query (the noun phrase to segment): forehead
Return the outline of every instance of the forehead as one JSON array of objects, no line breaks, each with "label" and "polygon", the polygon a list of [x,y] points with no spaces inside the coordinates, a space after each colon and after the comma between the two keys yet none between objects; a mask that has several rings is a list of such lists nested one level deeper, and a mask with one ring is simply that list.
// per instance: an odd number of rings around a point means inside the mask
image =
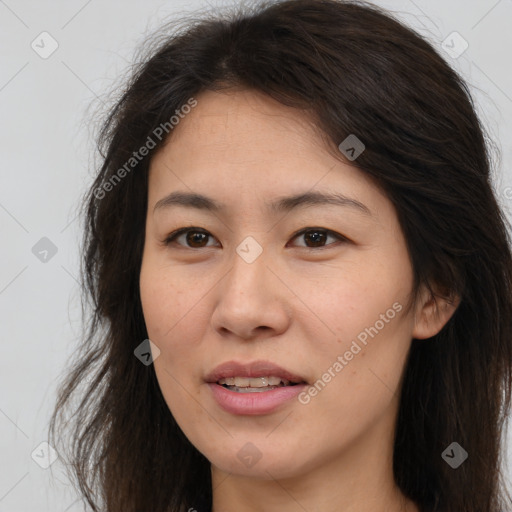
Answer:
[{"label": "forehead", "polygon": [[[233,159],[240,154],[263,160],[268,153],[276,156],[293,153],[309,158],[314,154],[318,158],[326,149],[325,144],[311,119],[303,111],[283,105],[258,91],[243,89],[232,89],[220,92],[204,91],[197,98],[197,106],[181,119],[168,138],[178,150],[185,142],[187,147],[192,147],[221,154],[229,149]],[[201,134],[195,140],[191,140],[193,134]],[[225,155],[228,160],[230,155]]]},{"label": "forehead", "polygon": [[381,193],[365,174],[328,150],[325,141],[304,112],[283,105],[263,94],[252,90],[232,90],[220,92],[206,91],[197,96],[197,106],[184,116],[173,130],[167,142],[152,159],[150,167],[150,205],[162,200],[163,196],[175,190],[206,195],[228,204],[244,200],[248,206],[255,197],[268,209],[269,197],[276,198],[309,192],[338,193],[356,200],[372,192],[377,195]]}]

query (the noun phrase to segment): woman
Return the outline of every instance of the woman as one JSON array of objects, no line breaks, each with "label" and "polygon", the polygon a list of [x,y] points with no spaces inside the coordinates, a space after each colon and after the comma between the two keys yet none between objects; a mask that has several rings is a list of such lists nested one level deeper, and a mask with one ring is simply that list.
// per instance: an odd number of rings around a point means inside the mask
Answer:
[{"label": "woman", "polygon": [[72,429],[72,464],[79,487],[94,511],[161,511],[302,510],[496,512],[512,505],[500,472],[500,438],[510,406],[512,354],[512,262],[506,223],[491,190],[489,153],[467,86],[427,42],[383,11],[367,4],[329,0],[287,0],[225,15],[203,17],[163,40],[143,61],[105,123],[101,136],[104,163],[85,200],[87,222],[84,240],[84,288],[92,300],[93,316],[76,365],[62,389],[51,423],[50,444],[56,445],[57,424],[81,379],[93,374]]}]

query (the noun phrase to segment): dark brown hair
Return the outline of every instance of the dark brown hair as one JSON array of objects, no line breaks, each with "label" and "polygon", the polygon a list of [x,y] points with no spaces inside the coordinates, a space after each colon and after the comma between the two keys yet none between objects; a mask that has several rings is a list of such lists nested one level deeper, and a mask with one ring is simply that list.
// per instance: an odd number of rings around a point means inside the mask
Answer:
[{"label": "dark brown hair", "polygon": [[[414,292],[422,283],[462,299],[458,309],[439,334],[427,340],[413,340],[403,378],[394,449],[394,477],[401,491],[425,511],[460,512],[498,512],[512,503],[501,476],[500,444],[511,402],[512,362],[512,260],[506,222],[491,189],[489,141],[477,117],[468,86],[426,40],[377,7],[361,2],[326,0],[286,0],[204,15],[158,40],[136,68],[124,91],[106,118],[98,141],[103,164],[83,203],[85,218],[82,271],[84,305],[93,309],[75,362],[63,385],[51,420],[49,442],[55,447],[60,439],[70,439],[70,469],[80,490],[95,511],[115,512],[175,512],[198,506],[201,495],[207,508],[211,505],[210,462],[194,448],[177,425],[162,396],[152,365],[144,366],[134,355],[134,349],[148,337],[140,303],[139,276],[144,243],[149,162],[165,139],[114,183],[112,179],[154,132],[200,91],[239,87],[260,91],[284,104],[301,110],[312,119],[340,160],[345,158],[336,147],[350,134],[355,134],[367,147],[353,164],[377,182],[395,207],[408,247],[414,271]],[[455,471],[440,456],[454,440],[469,453],[469,458]],[[71,418],[64,424],[64,414],[84,378],[90,378],[81,401],[75,404]],[[63,427],[69,425],[72,432],[65,438]]]}]

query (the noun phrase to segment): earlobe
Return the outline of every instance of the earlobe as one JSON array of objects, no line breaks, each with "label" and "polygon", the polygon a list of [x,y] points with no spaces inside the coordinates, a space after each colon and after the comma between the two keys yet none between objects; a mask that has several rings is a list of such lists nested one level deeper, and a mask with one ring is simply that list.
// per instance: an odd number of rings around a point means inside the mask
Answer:
[{"label": "earlobe", "polygon": [[454,294],[442,295],[434,294],[429,290],[424,288],[421,293],[415,309],[413,337],[417,339],[426,339],[438,334],[454,314],[460,302],[460,297]]}]

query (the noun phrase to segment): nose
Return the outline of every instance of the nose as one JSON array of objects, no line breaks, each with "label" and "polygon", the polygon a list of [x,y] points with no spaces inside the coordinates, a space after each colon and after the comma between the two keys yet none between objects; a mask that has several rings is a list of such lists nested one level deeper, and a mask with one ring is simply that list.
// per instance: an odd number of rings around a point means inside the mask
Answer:
[{"label": "nose", "polygon": [[237,253],[234,254],[232,267],[227,274],[215,288],[215,305],[211,320],[212,327],[221,335],[225,337],[231,335],[245,340],[264,337],[273,337],[286,331],[290,322],[291,312],[288,301],[293,295],[280,278],[277,271],[272,266],[264,250],[255,260],[249,263]]}]

